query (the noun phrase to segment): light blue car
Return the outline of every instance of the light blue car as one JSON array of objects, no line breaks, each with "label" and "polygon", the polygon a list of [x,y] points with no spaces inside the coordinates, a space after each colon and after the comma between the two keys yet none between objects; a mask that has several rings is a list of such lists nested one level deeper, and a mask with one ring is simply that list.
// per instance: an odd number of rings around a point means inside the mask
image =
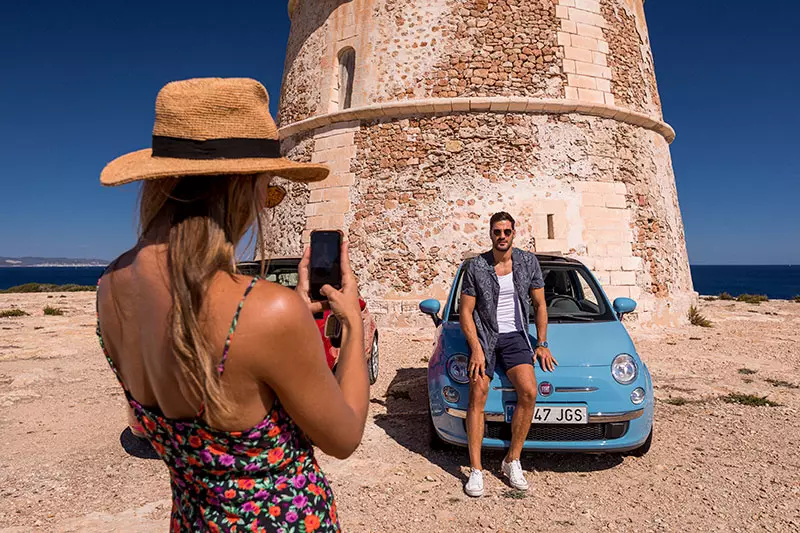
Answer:
[{"label": "light blue car", "polygon": [[[618,298],[611,304],[595,278],[583,263],[565,257],[537,254],[545,281],[545,292],[549,318],[548,344],[559,365],[553,372],[545,372],[536,364],[538,392],[533,423],[525,441],[524,449],[555,452],[626,452],[640,457],[652,446],[654,399],[651,377],[621,321],[623,315],[635,310],[636,302],[628,298]],[[438,330],[438,336],[428,368],[428,386],[432,445],[467,445],[465,423],[468,401],[469,381],[468,372],[469,350],[459,323],[459,304],[465,264],[461,264],[442,315],[440,301],[431,299],[420,302],[420,310],[432,318]],[[511,430],[510,422],[516,403],[516,394],[511,383],[498,367],[491,382],[485,412],[484,448],[502,449],[510,446]],[[531,316],[530,336],[532,345],[536,345],[534,320]]]}]

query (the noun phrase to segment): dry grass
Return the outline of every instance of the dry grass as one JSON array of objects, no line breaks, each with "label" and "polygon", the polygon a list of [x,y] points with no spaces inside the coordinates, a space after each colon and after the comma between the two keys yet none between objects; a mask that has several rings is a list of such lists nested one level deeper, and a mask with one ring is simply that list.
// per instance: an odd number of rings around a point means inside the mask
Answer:
[{"label": "dry grass", "polygon": [[64,311],[62,309],[54,307],[48,305],[43,309],[44,315],[49,316],[62,316],[64,315]]},{"label": "dry grass", "polygon": [[94,292],[98,288],[95,286],[86,286],[74,284],[59,285],[39,283],[28,283],[16,286],[8,288],[9,289],[0,290],[0,294],[23,293],[38,293],[61,292]]},{"label": "dry grass", "polygon": [[28,313],[20,309],[12,309],[8,310],[0,311],[0,318],[6,318],[17,317],[28,316]]},{"label": "dry grass", "polygon": [[766,378],[764,381],[770,384],[775,387],[780,387],[794,389],[800,389],[800,386],[793,383],[782,380],[778,380],[770,378]]},{"label": "dry grass", "polygon": [[766,396],[760,396],[751,394],[731,393],[721,398],[725,402],[733,404],[737,404],[756,407],[762,407],[766,406],[771,407],[778,407],[781,405],[766,398]]},{"label": "dry grass", "polygon": [[736,299],[730,294],[726,292],[723,292],[718,295],[719,300],[722,300],[731,301]]},{"label": "dry grass", "polygon": [[691,324],[696,326],[705,327],[712,327],[712,323],[705,316],[701,314],[695,306],[691,306],[688,312],[688,317]]},{"label": "dry grass", "polygon": [[663,400],[663,402],[669,404],[669,405],[682,406],[691,403],[691,401],[683,397],[677,397],[670,398]]},{"label": "dry grass", "polygon": [[745,294],[741,294],[735,299],[738,301],[757,305],[763,302],[769,301],[769,298],[765,295]]}]

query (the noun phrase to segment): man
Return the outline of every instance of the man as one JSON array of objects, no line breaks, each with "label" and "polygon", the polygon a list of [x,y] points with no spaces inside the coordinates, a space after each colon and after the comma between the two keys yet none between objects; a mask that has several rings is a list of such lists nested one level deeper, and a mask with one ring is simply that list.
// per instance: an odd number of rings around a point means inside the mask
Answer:
[{"label": "man", "polygon": [[[523,445],[533,418],[537,390],[533,359],[538,358],[543,370],[552,371],[557,363],[547,346],[547,313],[541,269],[535,254],[513,248],[515,222],[512,216],[504,211],[491,216],[490,233],[493,249],[468,261],[463,281],[460,308],[460,323],[471,352],[469,365],[470,385],[469,402],[466,422],[471,473],[464,491],[471,497],[483,496],[483,476],[481,460],[481,446],[484,430],[484,409],[492,376],[497,365],[503,370],[515,388],[517,401],[511,424],[512,436],[510,446],[500,468],[513,488],[527,491],[528,485],[519,460]],[[529,315],[531,300],[534,306],[537,341],[535,352],[528,337]]]}]

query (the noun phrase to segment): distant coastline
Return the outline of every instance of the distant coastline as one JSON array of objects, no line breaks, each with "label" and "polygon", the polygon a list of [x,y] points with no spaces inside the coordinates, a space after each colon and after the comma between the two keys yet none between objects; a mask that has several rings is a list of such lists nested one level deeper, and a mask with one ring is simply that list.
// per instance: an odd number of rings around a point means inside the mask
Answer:
[{"label": "distant coastline", "polygon": [[52,257],[4,257],[0,256],[0,268],[49,268],[68,267],[73,268],[96,267],[106,267],[109,263],[109,261],[93,258],[74,258]]}]

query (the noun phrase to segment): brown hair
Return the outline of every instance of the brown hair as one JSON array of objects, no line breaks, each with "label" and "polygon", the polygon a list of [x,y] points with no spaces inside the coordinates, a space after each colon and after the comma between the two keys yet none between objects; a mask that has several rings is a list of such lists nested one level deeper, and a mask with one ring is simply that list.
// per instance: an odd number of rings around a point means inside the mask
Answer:
[{"label": "brown hair", "polygon": [[508,221],[512,224],[512,229],[515,229],[515,221],[513,217],[507,212],[503,211],[496,213],[491,217],[490,222],[490,231],[496,223],[503,221]]},{"label": "brown hair", "polygon": [[209,285],[218,272],[235,273],[236,246],[257,220],[257,247],[263,245],[263,237],[257,187],[259,177],[255,175],[232,176],[197,176],[145,181],[142,187],[140,202],[140,235],[145,235],[157,221],[169,221],[168,248],[168,271],[172,300],[170,337],[182,377],[181,390],[203,401],[205,421],[217,420],[230,412],[220,378],[210,339],[200,324],[200,316]]}]

